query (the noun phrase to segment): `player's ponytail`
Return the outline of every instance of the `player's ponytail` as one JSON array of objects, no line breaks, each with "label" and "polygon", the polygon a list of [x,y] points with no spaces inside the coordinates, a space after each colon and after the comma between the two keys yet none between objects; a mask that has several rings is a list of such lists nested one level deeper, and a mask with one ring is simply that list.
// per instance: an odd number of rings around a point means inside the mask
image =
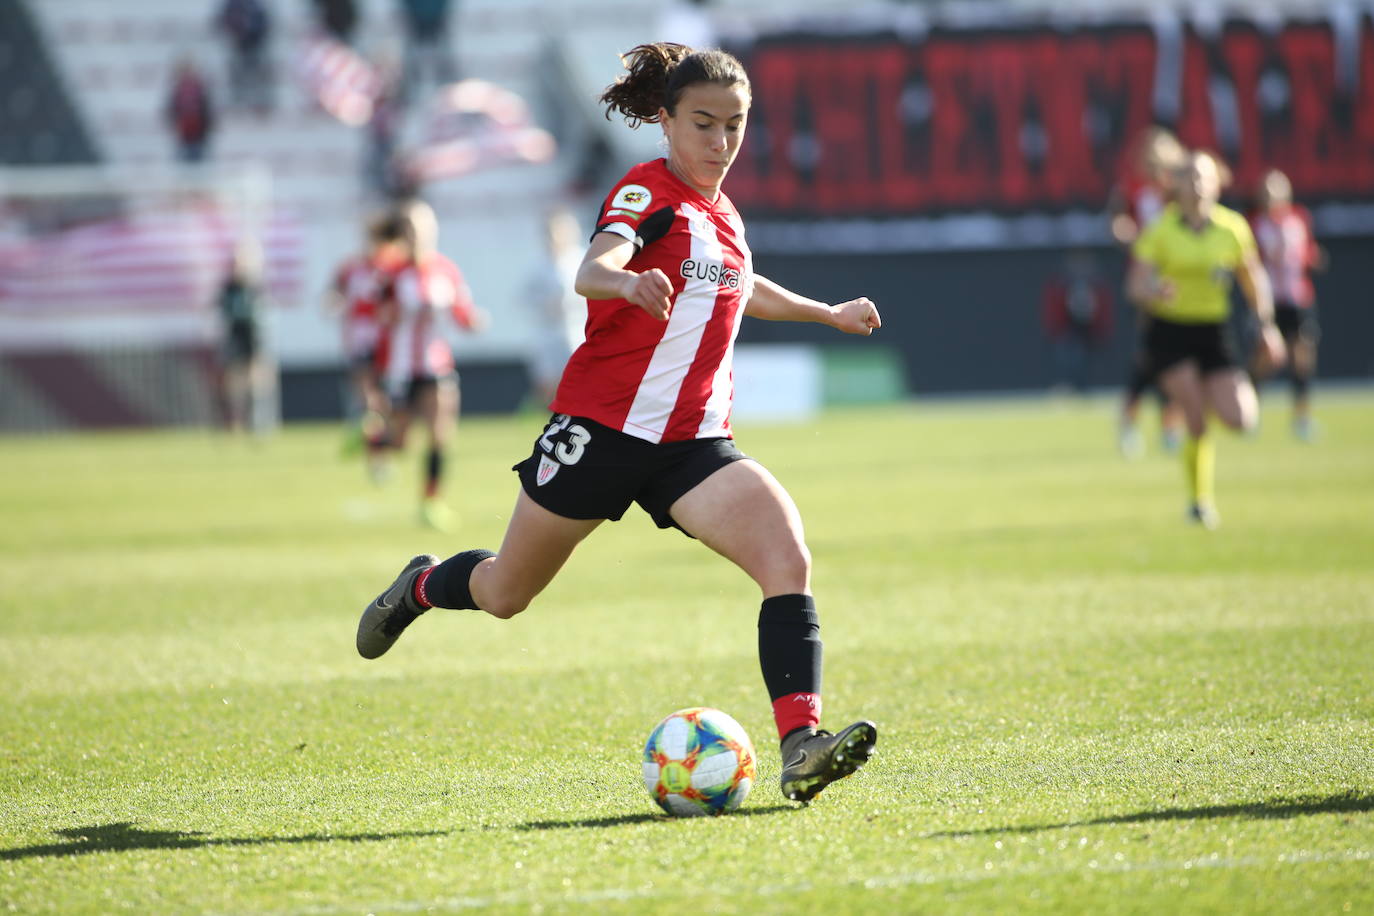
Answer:
[{"label": "player's ponytail", "polygon": [[606,105],[606,118],[610,118],[612,112],[620,112],[632,127],[659,121],[660,108],[672,115],[683,91],[689,86],[704,82],[730,86],[741,85],[749,92],[749,81],[742,65],[732,55],[718,49],[696,51],[684,45],[670,42],[637,45],[621,57],[627,72],[603,92],[600,101]]}]

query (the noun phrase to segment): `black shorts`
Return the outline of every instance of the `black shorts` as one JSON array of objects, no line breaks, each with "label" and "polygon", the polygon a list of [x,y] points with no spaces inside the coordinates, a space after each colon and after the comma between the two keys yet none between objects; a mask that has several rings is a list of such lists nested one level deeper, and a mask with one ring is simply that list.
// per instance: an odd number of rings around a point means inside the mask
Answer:
[{"label": "black shorts", "polygon": [[1320,338],[1320,330],[1315,306],[1303,307],[1284,302],[1277,302],[1275,306],[1275,322],[1286,343],[1290,345],[1300,339],[1315,342]]},{"label": "black shorts", "polygon": [[373,375],[377,374],[376,360],[377,352],[375,348],[371,348],[352,355],[348,360],[348,364],[352,372],[357,373],[365,372]]},{"label": "black shorts", "polygon": [[410,378],[401,394],[400,400],[407,408],[414,409],[424,395],[435,390],[442,383],[458,386],[458,377],[457,372],[441,376],[425,375]]},{"label": "black shorts", "polygon": [[1194,361],[1203,375],[1235,368],[1239,365],[1235,355],[1235,346],[1227,326],[1222,323],[1189,324],[1166,321],[1155,317],[1150,323],[1146,342],[1151,368],[1156,372],[1162,372],[1182,362]]},{"label": "black shorts", "polygon": [[668,512],[672,504],[720,468],[746,457],[729,438],[709,438],[654,444],[584,418],[555,414],[534,445],[531,456],[513,467],[525,491],[538,505],[564,518],[619,520],[632,503],[638,503],[660,528],[679,527]]},{"label": "black shorts", "polygon": [[224,341],[223,352],[224,361],[231,365],[240,365],[252,362],[257,356],[260,350],[260,336],[255,324],[244,322],[233,322],[228,327]]}]

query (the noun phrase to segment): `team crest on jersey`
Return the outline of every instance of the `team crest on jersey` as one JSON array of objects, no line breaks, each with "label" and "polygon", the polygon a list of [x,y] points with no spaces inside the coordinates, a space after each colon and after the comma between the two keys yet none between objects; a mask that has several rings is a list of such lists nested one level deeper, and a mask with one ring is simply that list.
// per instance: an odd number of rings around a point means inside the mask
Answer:
[{"label": "team crest on jersey", "polygon": [[611,207],[629,210],[638,213],[643,213],[652,200],[652,194],[645,186],[635,184],[631,184],[620,187],[611,203]]},{"label": "team crest on jersey", "polygon": [[536,475],[536,486],[542,486],[549,482],[555,475],[558,471],[561,465],[557,462],[552,460],[547,456],[541,455]]}]

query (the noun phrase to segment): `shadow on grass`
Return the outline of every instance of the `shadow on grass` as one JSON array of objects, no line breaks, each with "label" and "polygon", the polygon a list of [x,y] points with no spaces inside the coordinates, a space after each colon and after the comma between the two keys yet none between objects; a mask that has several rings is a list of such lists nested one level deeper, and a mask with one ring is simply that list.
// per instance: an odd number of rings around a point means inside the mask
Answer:
[{"label": "shadow on grass", "polygon": [[1263,802],[1164,809],[1072,822],[989,828],[975,830],[938,832],[926,835],[927,839],[966,837],[1001,834],[1019,834],[1102,825],[1143,823],[1224,818],[1279,819],[1330,813],[1365,812],[1374,810],[1374,794],[1352,791],[1327,797],[1305,795],[1291,798],[1272,798]]},{"label": "shadow on grass", "polygon": [[[516,830],[544,830],[611,827],[640,823],[677,821],[681,819],[658,813],[646,813],[611,817],[562,821],[552,820],[530,822],[516,826]],[[803,810],[798,806],[784,805],[775,805],[764,807],[752,807],[730,813],[729,818],[738,818],[775,814],[779,812]]]},{"label": "shadow on grass", "polygon": [[65,842],[44,844],[0,850],[0,861],[30,858],[64,857],[111,851],[171,849],[341,842],[368,842],[392,839],[442,835],[448,831],[405,831],[386,833],[330,834],[319,833],[289,836],[236,837],[220,838],[208,837],[199,832],[140,830],[131,821],[53,831],[58,835],[70,838]]}]

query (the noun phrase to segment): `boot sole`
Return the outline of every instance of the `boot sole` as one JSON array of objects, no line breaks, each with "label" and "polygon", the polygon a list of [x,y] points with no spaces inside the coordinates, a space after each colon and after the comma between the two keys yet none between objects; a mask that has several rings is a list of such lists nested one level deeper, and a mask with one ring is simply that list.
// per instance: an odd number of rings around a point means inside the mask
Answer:
[{"label": "boot sole", "polygon": [[782,783],[783,796],[793,801],[808,802],[816,797],[827,785],[853,774],[869,760],[876,745],[877,729],[873,722],[861,721],[850,726],[840,733],[828,767],[818,773]]}]

